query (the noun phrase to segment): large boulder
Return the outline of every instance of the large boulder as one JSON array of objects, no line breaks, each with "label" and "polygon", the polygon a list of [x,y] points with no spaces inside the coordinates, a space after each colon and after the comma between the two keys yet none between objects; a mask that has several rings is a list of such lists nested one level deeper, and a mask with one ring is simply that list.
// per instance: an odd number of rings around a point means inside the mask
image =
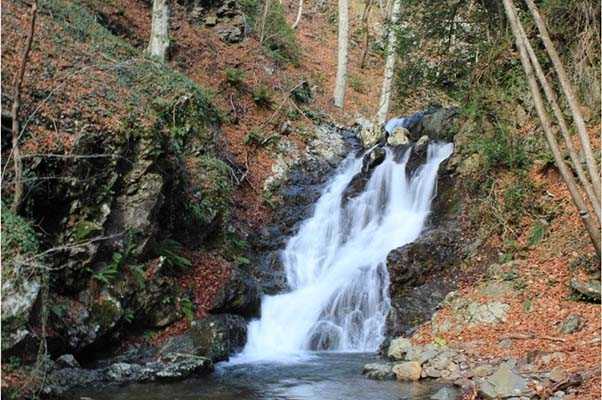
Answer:
[{"label": "large boulder", "polygon": [[393,365],[389,363],[370,363],[365,365],[364,366],[362,372],[368,379],[379,380],[390,380],[395,379],[395,375],[393,372]]},{"label": "large boulder", "polygon": [[219,315],[212,315],[197,321],[193,321],[191,329],[192,338],[196,353],[211,359],[215,362],[226,360],[233,353],[241,350],[245,344],[247,329],[247,323],[242,317],[228,314],[221,314]]},{"label": "large boulder", "polygon": [[425,113],[420,122],[410,129],[411,135],[413,140],[417,140],[420,136],[425,135],[432,139],[439,140],[450,140],[453,136],[455,132],[455,124],[456,120],[459,115],[459,110],[456,108],[436,108]]},{"label": "large boulder", "polygon": [[10,349],[19,343],[29,335],[28,324],[32,310],[40,292],[41,286],[39,279],[34,276],[28,279],[16,272],[12,274],[3,274],[2,287],[2,302],[1,306],[2,314],[1,322],[2,328],[2,351]]},{"label": "large boulder", "polygon": [[395,375],[397,380],[402,381],[416,381],[420,379],[422,371],[422,368],[419,362],[411,361],[399,363],[393,366],[392,370]]},{"label": "large boulder", "polygon": [[502,363],[492,375],[480,381],[478,389],[479,389],[479,394],[485,399],[498,399],[523,396],[527,394],[528,389],[527,385],[528,381],[514,370],[514,369],[509,363]]},{"label": "large boulder", "polygon": [[387,320],[386,332],[388,336],[397,336],[410,334],[414,327],[427,320],[432,316],[438,305],[452,288],[445,281],[434,278],[435,274],[441,274],[457,262],[460,256],[460,247],[458,243],[459,229],[453,224],[447,224],[441,227],[429,230],[415,241],[390,252],[387,258],[387,266],[390,278],[389,292],[391,299],[391,307]]},{"label": "large boulder", "polygon": [[247,273],[237,268],[232,268],[228,279],[223,285],[216,295],[211,310],[212,313],[228,313],[241,315],[247,317],[253,317],[258,315],[260,307],[260,289],[256,279]]}]

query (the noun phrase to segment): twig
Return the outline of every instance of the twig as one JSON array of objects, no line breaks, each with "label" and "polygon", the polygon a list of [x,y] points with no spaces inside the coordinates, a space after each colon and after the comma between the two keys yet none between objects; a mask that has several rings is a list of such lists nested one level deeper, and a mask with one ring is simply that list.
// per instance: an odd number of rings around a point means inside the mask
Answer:
[{"label": "twig", "polygon": [[536,336],[535,334],[531,333],[513,333],[515,334],[510,334],[502,336],[501,337],[500,339],[509,339],[524,340],[539,339],[553,341],[562,342],[566,342],[566,339],[556,337],[548,336],[542,335],[544,336]]}]

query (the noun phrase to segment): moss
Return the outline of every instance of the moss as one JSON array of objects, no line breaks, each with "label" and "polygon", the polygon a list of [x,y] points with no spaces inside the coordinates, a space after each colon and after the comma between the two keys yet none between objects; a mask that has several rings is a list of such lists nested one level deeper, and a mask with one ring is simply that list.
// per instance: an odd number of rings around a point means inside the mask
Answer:
[{"label": "moss", "polygon": [[100,325],[102,331],[111,328],[119,319],[122,315],[122,311],[121,307],[117,301],[112,298],[103,298],[98,302],[93,305],[91,311],[91,316],[92,320]]},{"label": "moss", "polygon": [[[2,259],[4,267],[9,266],[16,256],[24,256],[37,254],[39,249],[39,244],[34,230],[30,224],[23,218],[15,214],[1,202],[1,243]],[[5,268],[2,268],[4,274]]]},{"label": "moss", "polygon": [[200,156],[197,161],[197,167],[199,175],[199,184],[202,192],[200,202],[192,203],[191,208],[196,218],[200,219],[203,223],[208,224],[212,223],[218,216],[225,220],[230,217],[231,198],[233,190],[233,185],[231,181],[229,168],[223,161],[211,156]]},{"label": "moss", "polygon": [[93,237],[93,236],[102,232],[102,226],[101,226],[94,222],[90,221],[83,220],[76,223],[72,230],[72,234],[75,239],[79,241]]}]

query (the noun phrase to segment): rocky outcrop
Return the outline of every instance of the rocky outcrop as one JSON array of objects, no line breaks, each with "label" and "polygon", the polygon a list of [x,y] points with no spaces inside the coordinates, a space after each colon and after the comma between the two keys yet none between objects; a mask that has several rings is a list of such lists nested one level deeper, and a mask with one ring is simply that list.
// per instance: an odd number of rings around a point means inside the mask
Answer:
[{"label": "rocky outcrop", "polygon": [[54,370],[47,378],[47,383],[42,390],[45,396],[59,398],[68,391],[81,387],[87,387],[105,384],[122,384],[138,382],[163,381],[176,381],[185,379],[195,376],[201,376],[213,371],[213,363],[207,358],[188,354],[174,353],[167,353],[157,360],[143,363],[125,362],[115,362],[106,367],[95,369],[84,369],[73,366]]},{"label": "rocky outcrop", "polygon": [[415,241],[391,252],[387,258],[387,267],[389,271],[390,279],[389,291],[391,298],[391,309],[387,319],[386,335],[395,336],[411,332],[412,328],[429,319],[445,296],[453,288],[449,283],[437,280],[437,275],[443,273],[460,258],[460,246],[457,240],[460,236],[459,229],[452,224],[429,230]]},{"label": "rocky outcrop", "polygon": [[228,279],[223,285],[214,298],[213,305],[210,311],[213,313],[228,313],[240,315],[247,317],[254,317],[258,315],[260,307],[260,296],[261,290],[255,278],[247,273],[237,268],[232,268]]}]

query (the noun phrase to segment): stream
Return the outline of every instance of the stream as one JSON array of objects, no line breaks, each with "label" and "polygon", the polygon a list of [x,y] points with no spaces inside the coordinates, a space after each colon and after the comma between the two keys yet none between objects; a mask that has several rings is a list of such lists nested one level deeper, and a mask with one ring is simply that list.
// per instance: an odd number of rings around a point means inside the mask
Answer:
[{"label": "stream", "polygon": [[83,389],[73,392],[67,400],[79,400],[86,397],[96,400],[268,400],[362,400],[366,399],[381,400],[427,400],[443,385],[432,382],[405,383],[394,381],[375,381],[367,379],[361,375],[362,366],[367,363],[378,361],[378,356],[372,353],[353,353],[320,352],[308,354],[307,359],[288,363],[277,363],[273,362],[245,364],[218,364],[214,373],[208,376],[176,383],[158,383],[132,384],[124,387],[114,386],[107,386],[103,388]]},{"label": "stream", "polygon": [[[71,394],[73,399],[116,400],[189,399],[238,400],[271,399],[278,400],[429,399],[442,385],[435,383],[404,383],[393,381],[372,381],[360,375],[364,364],[379,361],[376,352],[384,338],[385,320],[390,307],[389,278],[386,261],[390,251],[413,241],[420,235],[429,214],[432,200],[435,194],[438,167],[453,151],[452,144],[432,143],[428,146],[426,161],[409,176],[405,170],[412,148],[397,155],[387,147],[379,164],[368,175],[365,169],[364,156],[349,155],[326,185],[311,217],[304,221],[296,235],[290,238],[282,254],[289,291],[281,294],[262,297],[261,318],[249,323],[246,347],[226,363],[217,364],[215,374],[177,383],[132,384],[124,387],[107,386],[100,389],[80,390]],[[364,183],[350,196],[347,190],[363,175]]]}]

